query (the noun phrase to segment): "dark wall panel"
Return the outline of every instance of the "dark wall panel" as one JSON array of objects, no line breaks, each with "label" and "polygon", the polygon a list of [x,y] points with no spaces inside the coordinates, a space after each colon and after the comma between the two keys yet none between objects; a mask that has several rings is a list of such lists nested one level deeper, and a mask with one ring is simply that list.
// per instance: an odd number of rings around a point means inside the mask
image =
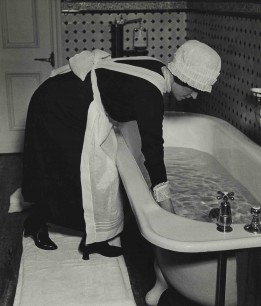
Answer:
[{"label": "dark wall panel", "polygon": [[222,67],[220,76],[211,94],[202,94],[198,102],[191,101],[183,105],[177,104],[176,108],[180,110],[194,111],[218,117],[223,119],[229,122],[248,136],[257,143],[261,144],[260,124],[255,115],[255,109],[258,105],[256,100],[250,95],[250,88],[255,87],[261,87],[261,21],[259,17],[251,16],[240,16],[225,14],[190,12],[187,15],[187,39],[197,39],[213,47],[220,55],[222,59]]}]

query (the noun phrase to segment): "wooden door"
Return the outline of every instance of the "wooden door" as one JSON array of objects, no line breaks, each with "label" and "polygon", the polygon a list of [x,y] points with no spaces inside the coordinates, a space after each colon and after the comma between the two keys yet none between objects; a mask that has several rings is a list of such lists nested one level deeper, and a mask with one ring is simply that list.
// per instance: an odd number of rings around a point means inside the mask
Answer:
[{"label": "wooden door", "polygon": [[[27,110],[30,99],[35,90],[50,74],[52,69],[58,67],[61,61],[60,20],[60,4],[59,0],[0,0],[0,10],[1,14],[0,31],[0,153],[6,153],[21,152],[23,149],[23,140]],[[53,60],[49,57],[53,54]],[[45,59],[41,61],[34,59]]]}]

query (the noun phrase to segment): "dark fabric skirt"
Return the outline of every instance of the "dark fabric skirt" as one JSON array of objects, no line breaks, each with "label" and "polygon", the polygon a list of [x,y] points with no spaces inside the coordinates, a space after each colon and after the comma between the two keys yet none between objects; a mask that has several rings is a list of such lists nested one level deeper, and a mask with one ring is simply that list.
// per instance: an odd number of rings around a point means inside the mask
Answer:
[{"label": "dark fabric skirt", "polygon": [[25,201],[34,202],[35,206],[31,219],[32,226],[40,223],[38,222],[48,222],[78,230],[84,231],[85,226],[83,214],[80,174],[80,165],[83,142],[87,119],[88,108],[92,99],[92,95],[91,84],[89,78],[83,82],[71,73],[67,73],[47,80],[35,92],[30,102],[28,110],[25,134],[23,160],[23,174],[22,193]]}]

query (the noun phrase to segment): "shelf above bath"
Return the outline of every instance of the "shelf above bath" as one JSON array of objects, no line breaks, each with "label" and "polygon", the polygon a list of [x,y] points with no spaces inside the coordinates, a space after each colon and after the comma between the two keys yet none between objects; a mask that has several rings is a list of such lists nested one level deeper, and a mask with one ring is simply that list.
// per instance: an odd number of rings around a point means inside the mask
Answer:
[{"label": "shelf above bath", "polygon": [[259,15],[261,14],[261,5],[257,3],[244,3],[235,1],[235,2],[226,3],[223,1],[214,1],[209,2],[205,1],[196,2],[186,1],[98,1],[67,1],[63,0],[61,4],[62,13],[69,13],[100,12],[116,12],[139,11],[143,12],[156,11],[192,11],[224,13],[228,14],[230,13],[234,14]]}]

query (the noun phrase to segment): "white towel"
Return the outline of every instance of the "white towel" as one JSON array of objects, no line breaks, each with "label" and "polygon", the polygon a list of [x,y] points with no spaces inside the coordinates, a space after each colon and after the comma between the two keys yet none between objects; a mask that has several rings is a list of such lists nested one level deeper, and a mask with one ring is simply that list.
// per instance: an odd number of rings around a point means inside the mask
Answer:
[{"label": "white towel", "polygon": [[[37,248],[34,244],[31,238],[23,238],[23,252],[21,260],[18,282],[14,304],[14,306],[109,306],[132,306],[136,305],[134,301],[127,270],[123,256],[112,258],[104,257],[98,254],[90,254],[90,260],[84,261],[81,257],[77,250],[81,238],[76,236],[67,236],[57,233],[50,233],[51,238],[57,243],[58,249],[54,251],[47,251]],[[112,242],[113,245],[120,245],[119,237]]]}]

